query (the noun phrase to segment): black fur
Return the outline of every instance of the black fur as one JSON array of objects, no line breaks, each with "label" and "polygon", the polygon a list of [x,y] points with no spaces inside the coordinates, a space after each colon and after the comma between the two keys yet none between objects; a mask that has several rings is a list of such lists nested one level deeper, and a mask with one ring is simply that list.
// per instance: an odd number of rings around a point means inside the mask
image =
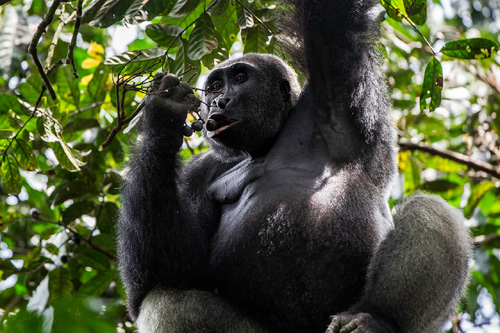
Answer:
[{"label": "black fur", "polygon": [[387,203],[391,183],[396,172],[395,131],[389,120],[390,105],[375,43],[378,27],[373,8],[377,1],[361,0],[290,1],[294,13],[295,29],[288,32],[289,39],[297,41],[293,54],[302,59],[308,80],[301,92],[292,70],[276,57],[252,54],[222,63],[207,78],[208,93],[204,98],[209,107],[202,107],[202,118],[235,123],[223,130],[203,132],[212,149],[182,166],[177,162],[177,152],[182,142],[182,124],[188,110],[197,104],[190,90],[172,76],[157,76],[154,91],[167,93],[148,97],[139,141],[131,158],[124,187],[119,236],[121,273],[127,287],[129,311],[141,332],[323,332],[409,332],[438,332],[454,310],[466,284],[471,241],[460,214],[439,198],[418,194],[399,206],[393,224]]}]

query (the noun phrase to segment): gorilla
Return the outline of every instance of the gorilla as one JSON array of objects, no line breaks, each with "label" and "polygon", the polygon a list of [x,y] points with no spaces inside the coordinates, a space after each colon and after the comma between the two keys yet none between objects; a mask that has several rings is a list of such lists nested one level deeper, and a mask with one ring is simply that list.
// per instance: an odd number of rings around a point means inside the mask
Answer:
[{"label": "gorilla", "polygon": [[376,41],[379,21],[373,13],[377,0],[293,0],[294,14],[290,22],[295,24],[289,37],[300,46],[294,53],[296,61],[302,64],[307,82],[300,88],[293,70],[278,58],[270,55],[251,54],[221,63],[207,78],[201,113],[206,125],[203,134],[211,149],[183,164],[177,156],[183,141],[183,127],[188,111],[201,105],[189,86],[174,75],[157,74],[147,97],[137,142],[131,154],[122,191],[122,203],[119,221],[119,258],[122,277],[127,290],[129,312],[140,332],[385,332],[439,332],[454,312],[466,286],[471,252],[471,240],[462,215],[439,197],[418,193],[399,204],[392,215],[387,202],[396,167],[395,129],[389,118],[390,104]]}]

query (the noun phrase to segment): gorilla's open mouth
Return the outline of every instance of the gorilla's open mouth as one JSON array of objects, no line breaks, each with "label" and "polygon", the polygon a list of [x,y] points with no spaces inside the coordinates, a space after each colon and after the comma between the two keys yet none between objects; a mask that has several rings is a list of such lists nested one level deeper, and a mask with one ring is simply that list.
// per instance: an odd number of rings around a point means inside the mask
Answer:
[{"label": "gorilla's open mouth", "polygon": [[225,130],[234,125],[242,121],[225,117],[219,114],[216,114],[211,116],[207,122],[206,127],[208,134],[209,137],[214,137]]}]

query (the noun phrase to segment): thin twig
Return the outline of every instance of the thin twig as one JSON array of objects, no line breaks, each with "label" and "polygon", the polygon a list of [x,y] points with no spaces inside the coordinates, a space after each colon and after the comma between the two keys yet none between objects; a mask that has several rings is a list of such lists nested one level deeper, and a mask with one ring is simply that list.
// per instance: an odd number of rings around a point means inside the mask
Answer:
[{"label": "thin twig", "polygon": [[50,96],[54,100],[56,100],[56,95],[54,90],[48,78],[38,57],[37,48],[38,43],[45,30],[52,21],[55,15],[56,11],[60,4],[62,0],[54,0],[48,12],[45,16],[40,24],[39,24],[30,44],[28,49],[33,58],[35,64],[44,84],[48,91]]},{"label": "thin twig", "polygon": [[488,163],[478,160],[472,160],[470,157],[456,152],[443,150],[438,150],[430,146],[419,143],[418,144],[398,142],[399,146],[402,151],[408,150],[413,151],[421,151],[445,158],[465,165],[472,169],[484,172],[496,178],[500,179],[500,169],[495,168],[494,166]]},{"label": "thin twig", "polygon": [[73,73],[75,78],[78,78],[78,74],[76,68],[73,55],[74,47],[76,46],[77,38],[79,31],[82,14],[83,0],[78,0],[77,6],[76,9],[76,17],[72,38],[68,48],[67,61],[67,63],[71,64],[73,69]]},{"label": "thin twig", "polygon": [[[433,56],[437,56],[437,52],[435,51],[430,43],[423,34],[416,26],[412,21],[411,19],[401,12],[401,10],[395,7],[389,2],[387,0],[383,0],[383,2],[393,9],[407,21],[410,25],[421,37],[428,46],[432,52]],[[239,0],[234,0],[237,1]]]}]

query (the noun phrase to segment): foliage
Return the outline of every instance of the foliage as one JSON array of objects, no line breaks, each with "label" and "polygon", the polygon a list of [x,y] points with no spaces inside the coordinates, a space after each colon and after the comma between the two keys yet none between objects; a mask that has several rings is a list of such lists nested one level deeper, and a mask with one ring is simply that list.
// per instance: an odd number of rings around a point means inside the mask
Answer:
[{"label": "foliage", "polygon": [[[65,326],[83,332],[132,331],[124,306],[124,291],[117,274],[115,239],[115,224],[119,203],[119,188],[133,126],[140,116],[140,102],[147,92],[152,72],[162,70],[189,77],[193,82],[224,59],[242,52],[266,52],[284,56],[277,37],[279,33],[276,17],[280,2],[275,0],[175,0],[166,2],[161,0],[25,1],[0,0],[0,161],[1,165],[0,240],[0,331],[15,332],[65,331]],[[437,193],[465,213],[476,245],[476,254],[469,291],[453,323],[453,331],[488,322],[489,317],[484,314],[484,294],[489,295],[496,310],[500,307],[500,180],[498,135],[500,131],[500,67],[498,53],[500,12],[497,0],[479,1],[436,0],[380,0],[386,10],[380,44],[384,55],[401,150],[399,157],[400,176],[390,203],[419,190]],[[111,33],[117,26],[129,26],[129,32],[139,34],[124,54],[113,53]],[[186,158],[207,148],[197,134],[187,139],[182,155]],[[188,123],[198,116],[191,114]]]}]

